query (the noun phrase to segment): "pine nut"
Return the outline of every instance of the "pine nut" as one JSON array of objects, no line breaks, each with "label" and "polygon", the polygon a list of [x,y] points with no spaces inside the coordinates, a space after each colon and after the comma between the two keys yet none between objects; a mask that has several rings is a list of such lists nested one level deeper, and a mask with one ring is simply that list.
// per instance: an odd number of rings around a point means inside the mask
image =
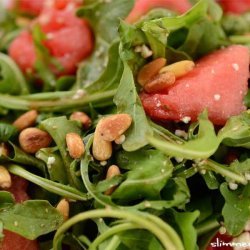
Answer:
[{"label": "pine nut", "polygon": [[[112,165],[108,168],[107,172],[106,177],[107,180],[112,178],[116,176],[121,174],[119,167],[116,165]],[[107,195],[111,195],[114,191],[116,189],[115,185],[114,187],[112,187],[105,191],[106,196]]]},{"label": "pine nut", "polygon": [[170,72],[164,72],[166,73],[159,74],[156,76],[149,82],[144,86],[144,89],[149,93],[153,93],[165,90],[166,89],[170,86],[174,84],[176,79],[174,73]]},{"label": "pine nut", "polygon": [[52,139],[50,135],[46,132],[37,128],[27,128],[23,130],[22,130],[19,136],[19,142],[21,147],[25,152],[33,154],[34,153],[35,153],[42,148],[45,148],[49,146],[52,141]]},{"label": "pine nut", "polygon": [[92,122],[90,118],[86,113],[82,112],[75,112],[71,114],[70,119],[70,120],[74,120],[78,121],[83,125],[81,126],[85,129],[88,129],[91,125]]},{"label": "pine nut", "polygon": [[23,114],[13,122],[13,126],[14,126],[20,131],[26,128],[33,126],[36,122],[36,120],[38,116],[38,114],[36,110],[32,110]]},{"label": "pine nut", "polygon": [[69,154],[73,159],[77,159],[81,158],[85,151],[85,147],[83,142],[80,136],[76,133],[68,133],[66,136],[66,142],[69,153]]},{"label": "pine nut", "polygon": [[69,203],[66,199],[62,199],[58,204],[56,207],[56,209],[60,212],[63,217],[65,221],[69,218],[69,212],[70,208]]},{"label": "pine nut", "polygon": [[0,157],[3,156],[8,156],[9,152],[7,145],[4,143],[0,143]]},{"label": "pine nut", "polygon": [[116,115],[111,115],[107,117],[103,118],[98,129],[103,140],[108,141],[113,141],[123,134],[130,126],[132,122],[132,119],[130,115],[126,114],[114,114]]},{"label": "pine nut", "polygon": [[137,79],[138,83],[142,86],[143,86],[149,81],[156,75],[157,75],[162,68],[166,65],[166,59],[164,58],[158,58],[147,64],[142,67],[138,74]]},{"label": "pine nut", "polygon": [[8,171],[4,166],[0,166],[0,187],[4,189],[10,188],[12,183],[11,181],[11,177],[9,172]]},{"label": "pine nut", "polygon": [[159,73],[172,72],[174,73],[176,78],[179,78],[185,75],[189,72],[192,71],[195,66],[195,63],[192,61],[187,60],[183,60],[166,66],[161,69]]}]

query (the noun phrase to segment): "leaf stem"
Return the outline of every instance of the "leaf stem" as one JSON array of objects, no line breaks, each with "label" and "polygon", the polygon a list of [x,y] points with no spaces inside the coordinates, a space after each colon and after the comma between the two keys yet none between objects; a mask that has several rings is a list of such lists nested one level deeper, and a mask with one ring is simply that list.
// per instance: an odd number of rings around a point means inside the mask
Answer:
[{"label": "leaf stem", "polygon": [[207,161],[206,159],[202,165],[202,167],[206,168],[209,170],[215,171],[217,173],[221,174],[222,176],[230,178],[232,180],[245,185],[247,182],[246,178],[242,175],[234,171],[229,168],[224,166],[209,159]]},{"label": "leaf stem", "polygon": [[90,197],[86,194],[81,192],[74,188],[58,183],[49,180],[33,174],[31,173],[19,166],[14,164],[10,164],[8,167],[9,172],[16,175],[21,177],[39,186],[48,191],[64,197],[69,199],[85,201],[89,199]]},{"label": "leaf stem", "polygon": [[[160,226],[154,222],[158,223],[160,219],[156,217],[152,215],[149,217],[145,213],[137,212],[133,212],[116,210],[109,208],[107,209],[100,209],[84,212],[77,215],[73,217],[64,223],[58,230],[55,235],[53,243],[53,249],[56,250],[60,249],[60,244],[61,236],[71,227],[78,222],[90,219],[101,218],[99,217],[106,218],[116,218],[123,219],[136,224],[149,231],[157,237],[161,243],[163,247],[167,250],[185,250],[178,236],[175,231],[171,228],[174,234],[175,233],[178,240],[182,245],[178,248],[176,242],[172,240],[172,235],[169,235],[169,232],[165,231],[162,226],[158,227]],[[156,218],[156,220],[153,220],[152,217]],[[150,220],[146,219],[150,218]],[[91,249],[94,250],[95,248]]]},{"label": "leaf stem", "polygon": [[[69,109],[80,108],[88,107],[89,103],[99,104],[101,103],[106,105],[110,105],[112,103],[112,99],[116,92],[116,90],[111,90],[100,93],[93,94],[89,95],[86,95],[81,98],[77,99],[73,99],[68,97],[66,98],[54,100],[29,100],[31,96],[26,99],[20,97],[16,97],[8,95],[0,94],[0,106],[8,109],[21,110],[26,110],[33,109],[41,111],[51,112],[60,111],[64,111]],[[108,99],[111,102],[107,102]]]},{"label": "leaf stem", "polygon": [[116,226],[114,226],[103,233],[94,240],[90,246],[89,245],[90,250],[93,249],[97,249],[98,245],[99,245],[104,241],[112,236],[112,235],[117,234],[124,231],[135,229],[141,228],[141,227],[135,224],[131,223],[124,223]]},{"label": "leaf stem", "polygon": [[196,229],[198,236],[205,234],[213,230],[214,229],[219,228],[220,226],[220,225],[216,218],[210,218],[200,223],[196,226]]}]

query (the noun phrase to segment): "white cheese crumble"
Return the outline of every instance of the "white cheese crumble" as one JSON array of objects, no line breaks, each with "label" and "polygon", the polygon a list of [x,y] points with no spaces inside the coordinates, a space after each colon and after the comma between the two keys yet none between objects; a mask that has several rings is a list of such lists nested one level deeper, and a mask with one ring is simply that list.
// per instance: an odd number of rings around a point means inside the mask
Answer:
[{"label": "white cheese crumble", "polygon": [[74,100],[80,99],[82,97],[87,93],[83,90],[82,89],[78,89],[72,98]]},{"label": "white cheese crumble", "polygon": [[191,117],[187,116],[186,116],[181,119],[182,121],[183,122],[187,124],[191,121]]},{"label": "white cheese crumble", "polygon": [[239,69],[239,65],[237,63],[233,63],[232,66],[235,71],[238,71]]},{"label": "white cheese crumble", "polygon": [[107,165],[107,161],[100,161],[100,165],[102,166],[106,166]]},{"label": "white cheese crumble", "polygon": [[218,101],[222,98],[221,97],[219,94],[215,94],[214,96],[214,100],[217,101]]},{"label": "white cheese crumble", "polygon": [[236,190],[238,188],[238,184],[233,182],[230,182],[228,185],[231,190]]},{"label": "white cheese crumble", "polygon": [[54,164],[56,159],[54,158],[56,157],[51,156],[49,157],[48,157],[47,161],[47,165],[53,165]]},{"label": "white cheese crumble", "polygon": [[225,234],[226,232],[226,228],[223,226],[222,225],[219,229],[219,233],[221,234]]},{"label": "white cheese crumble", "polygon": [[143,58],[147,58],[153,55],[153,51],[149,49],[146,45],[141,45],[143,46],[136,46],[134,50],[136,53],[141,53],[141,55]]},{"label": "white cheese crumble", "polygon": [[188,135],[185,131],[181,130],[177,130],[179,129],[175,130],[175,135],[176,135],[183,138],[187,139]]}]

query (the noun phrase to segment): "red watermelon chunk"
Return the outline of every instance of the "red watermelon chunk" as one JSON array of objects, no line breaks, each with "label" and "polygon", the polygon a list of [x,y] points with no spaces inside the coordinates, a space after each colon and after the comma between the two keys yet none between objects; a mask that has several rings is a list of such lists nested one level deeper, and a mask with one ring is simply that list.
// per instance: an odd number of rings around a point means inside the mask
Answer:
[{"label": "red watermelon chunk", "polygon": [[134,7],[127,18],[125,19],[130,23],[132,23],[136,21],[142,16],[152,9],[154,8],[158,8],[160,7],[175,11],[179,13],[183,13],[187,11],[191,6],[190,2],[187,0],[136,0]]},{"label": "red watermelon chunk", "polygon": [[[39,249],[38,244],[36,240],[29,240],[15,233],[11,232],[7,230],[4,230],[3,233],[4,233],[4,237],[3,241],[0,246],[0,250],[37,250]],[[17,203],[23,202],[29,198],[26,192],[27,187],[29,183],[25,180],[17,176],[12,176],[12,184],[11,188],[5,190],[11,192],[14,196]]]},{"label": "red watermelon chunk", "polygon": [[250,0],[218,0],[218,1],[221,5],[224,11],[230,13],[240,14],[250,10]]},{"label": "red watermelon chunk", "polygon": [[[79,63],[91,53],[94,43],[92,33],[88,24],[86,21],[75,16],[76,5],[71,0],[69,4],[63,7],[62,2],[59,9],[46,6],[39,17],[33,21],[41,26],[42,30],[47,36],[47,38],[44,42],[44,44],[48,49],[52,57],[58,60],[58,61],[64,69],[61,71],[55,70],[55,67],[51,66],[51,70],[55,72],[57,75],[74,74]],[[34,71],[34,64],[36,60],[35,50],[33,40],[30,31],[25,31],[18,36],[11,44],[9,48],[9,54],[24,72],[30,72]]]},{"label": "red watermelon chunk", "polygon": [[44,0],[18,0],[17,3],[18,7],[17,5],[18,10],[20,10],[22,12],[33,15],[38,15],[42,10],[44,2]]},{"label": "red watermelon chunk", "polygon": [[204,57],[197,62],[195,68],[189,73],[176,81],[176,83],[164,92],[153,94],[148,94],[144,92],[140,95],[146,113],[153,119],[163,121],[169,120],[178,121],[183,121],[187,122],[190,120],[195,121],[200,113],[205,109],[208,109],[209,117],[214,124],[223,126],[229,117],[239,114],[246,109],[243,103],[243,99],[247,92],[248,88],[249,64],[249,51],[247,47],[238,45],[234,45],[227,48],[216,51],[211,54]]}]

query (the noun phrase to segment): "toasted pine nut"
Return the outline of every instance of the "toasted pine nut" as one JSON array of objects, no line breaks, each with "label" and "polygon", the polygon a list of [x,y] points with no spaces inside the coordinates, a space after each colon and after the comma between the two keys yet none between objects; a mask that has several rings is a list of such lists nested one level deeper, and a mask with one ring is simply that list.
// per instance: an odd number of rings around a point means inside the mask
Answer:
[{"label": "toasted pine nut", "polygon": [[3,156],[8,156],[9,152],[9,151],[5,143],[0,143],[0,157]]},{"label": "toasted pine nut", "polygon": [[112,143],[108,141],[103,140],[103,139],[100,132],[100,128],[102,127],[102,123],[104,119],[101,119],[98,123],[95,130],[93,142],[92,151],[94,158],[100,161],[105,161],[109,159],[111,157],[112,153]]},{"label": "toasted pine nut", "polygon": [[160,73],[169,72],[169,71],[174,73],[176,78],[177,78],[181,77],[185,75],[189,72],[192,71],[195,66],[195,63],[192,61],[188,60],[184,60],[182,61],[181,61],[168,65],[164,67],[160,70]]},{"label": "toasted pine nut", "polygon": [[84,129],[87,129],[91,126],[91,122],[92,123],[90,118],[86,113],[82,112],[73,112],[70,117],[70,120],[75,120],[81,122],[82,125]]},{"label": "toasted pine nut", "polygon": [[144,88],[148,93],[152,93],[161,91],[166,89],[170,86],[174,84],[176,79],[174,73],[170,72],[164,72],[166,73],[159,74],[156,76],[149,82],[144,86]]},{"label": "toasted pine nut", "polygon": [[85,147],[83,141],[80,136],[76,133],[68,133],[66,136],[66,142],[69,153],[70,156],[75,159],[79,159],[83,155],[85,151]]},{"label": "toasted pine nut", "polygon": [[36,110],[31,110],[23,114],[18,118],[14,121],[13,125],[20,131],[26,128],[30,127],[34,125],[38,116],[38,114]]},{"label": "toasted pine nut", "polygon": [[[110,179],[113,178],[113,177],[121,174],[119,167],[116,165],[112,165],[108,168],[106,176],[106,179]],[[107,190],[105,192],[106,195],[111,195],[114,191],[116,188],[117,187],[112,187]]]},{"label": "toasted pine nut", "polygon": [[19,142],[21,147],[25,152],[33,154],[34,153],[35,153],[42,148],[45,148],[49,146],[52,141],[52,139],[50,135],[46,132],[37,128],[27,128],[23,130],[22,130],[19,136]]},{"label": "toasted pine nut", "polygon": [[11,186],[12,182],[11,183],[11,178],[10,174],[7,169],[3,166],[0,166],[0,187],[4,189],[12,187]]},{"label": "toasted pine nut", "polygon": [[108,141],[113,141],[124,133],[130,126],[132,122],[132,119],[130,115],[126,114],[114,114],[116,115],[111,115],[104,118],[103,118],[101,123],[100,124],[98,129],[103,140]]},{"label": "toasted pine nut", "polygon": [[56,208],[62,215],[63,216],[65,221],[69,218],[69,209],[70,211],[69,203],[66,199],[62,199],[57,205]]},{"label": "toasted pine nut", "polygon": [[142,86],[143,86],[149,81],[156,75],[157,75],[162,68],[166,65],[166,59],[164,58],[158,58],[147,64],[142,67],[138,74],[137,79],[138,83]]}]

